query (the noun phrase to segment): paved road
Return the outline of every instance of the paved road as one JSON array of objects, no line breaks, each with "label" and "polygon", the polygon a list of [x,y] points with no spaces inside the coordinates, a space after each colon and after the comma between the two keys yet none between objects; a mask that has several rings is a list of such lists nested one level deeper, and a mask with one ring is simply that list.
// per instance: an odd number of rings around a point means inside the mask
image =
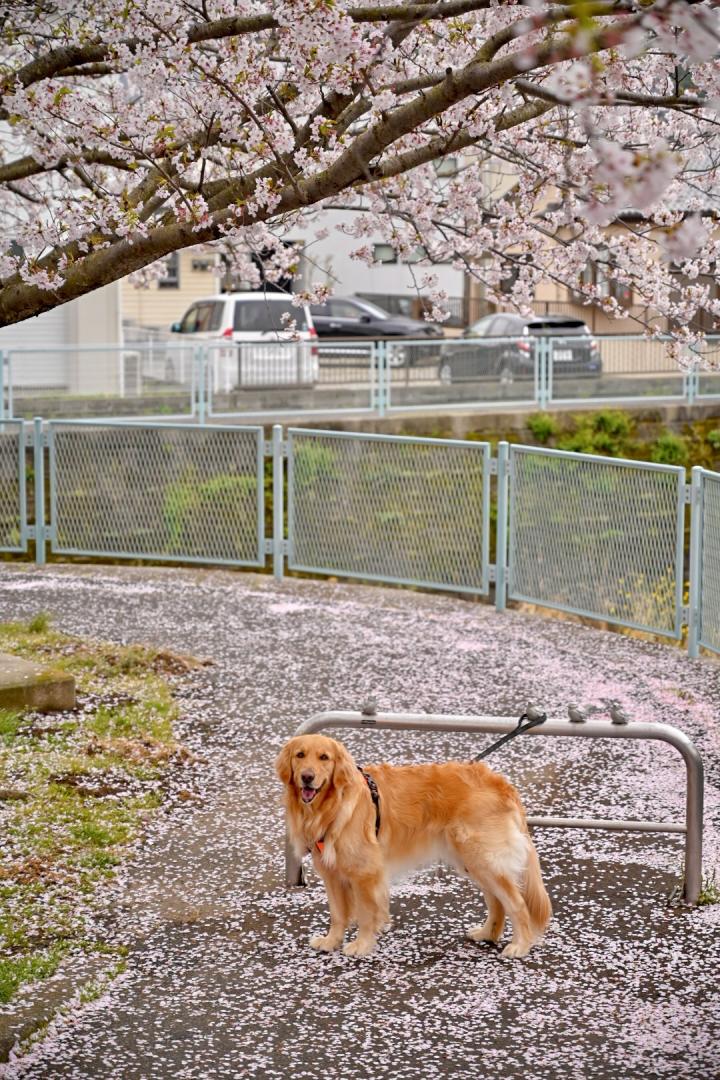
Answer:
[{"label": "paved road", "polygon": [[[496,949],[463,941],[463,930],[483,913],[473,888],[444,869],[430,868],[396,887],[393,896],[394,929],[367,961],[314,955],[306,940],[326,923],[322,889],[288,890],[283,886],[281,807],[272,765],[276,751],[300,720],[322,708],[355,706],[372,693],[387,710],[514,714],[530,699],[561,716],[568,700],[618,699],[635,719],[675,723],[697,741],[708,764],[706,864],[720,866],[720,668],[710,660],[692,662],[678,650],[563,622],[407,591],[209,571],[5,565],[0,573],[0,620],[50,611],[61,629],[117,640],[148,642],[216,660],[183,689],[182,737],[205,757],[199,803],[186,803],[157,821],[122,877],[105,895],[99,915],[110,937],[129,944],[128,969],[97,1002],[75,1010],[30,1055],[9,1066],[8,1076],[148,1080],[252,1077],[408,1080],[445,1077],[611,1080],[688,1077],[710,1080],[720,1073],[719,947],[720,905],[691,912],[665,903],[682,861],[678,838],[540,831],[536,839],[556,914],[545,940],[525,961],[502,961]],[[658,745],[535,739],[500,750],[494,763],[517,782],[532,813],[679,818],[683,807],[683,769],[674,751]],[[358,759],[431,760],[475,753],[483,739],[361,731],[346,739]]]}]

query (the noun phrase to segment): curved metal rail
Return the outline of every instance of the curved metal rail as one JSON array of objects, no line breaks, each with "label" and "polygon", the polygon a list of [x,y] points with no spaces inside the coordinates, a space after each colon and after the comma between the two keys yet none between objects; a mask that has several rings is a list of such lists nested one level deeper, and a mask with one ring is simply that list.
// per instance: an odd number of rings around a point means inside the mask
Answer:
[{"label": "curved metal rail", "polygon": [[[615,831],[663,832],[685,834],[685,856],[683,898],[687,904],[696,906],[701,888],[702,868],[703,792],[703,764],[697,748],[683,732],[667,724],[631,723],[621,725],[604,721],[571,722],[563,720],[551,719],[525,732],[522,738],[544,736],[664,741],[677,749],[685,762],[687,783],[685,823],[671,822],[543,817],[528,816],[528,824],[537,827],[599,829]],[[370,728],[374,729],[506,734],[517,726],[517,718],[401,713],[373,713],[342,711],[330,711],[314,715],[299,726],[295,735],[314,733],[329,728]],[[286,840],[286,883],[291,886],[304,884],[302,865]]]}]

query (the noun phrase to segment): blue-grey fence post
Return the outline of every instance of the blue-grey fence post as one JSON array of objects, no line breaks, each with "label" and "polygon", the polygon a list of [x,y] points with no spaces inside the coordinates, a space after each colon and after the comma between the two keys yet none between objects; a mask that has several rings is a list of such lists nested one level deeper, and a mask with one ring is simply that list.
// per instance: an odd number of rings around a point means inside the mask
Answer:
[{"label": "blue-grey fence post", "polygon": [[207,416],[207,406],[206,397],[207,379],[206,350],[201,346],[195,350],[194,366],[196,371],[197,406],[198,420],[199,424],[205,424]]},{"label": "blue-grey fence post", "polygon": [[373,347],[375,350],[375,359],[377,378],[377,399],[376,406],[379,417],[381,418],[385,417],[387,408],[390,400],[390,395],[388,382],[389,374],[389,367],[387,361],[387,355],[386,342],[382,341],[375,341]]},{"label": "blue-grey fence post", "polygon": [[540,335],[535,338],[535,378],[534,395],[539,408],[546,409],[550,397],[551,387],[550,364],[549,360],[551,341]]},{"label": "blue-grey fence post", "polygon": [[691,658],[697,658],[699,654],[699,641],[702,597],[701,592],[702,585],[701,576],[703,518],[703,469],[696,465],[692,470],[691,495],[691,516],[688,621],[688,653]]},{"label": "blue-grey fence post", "polygon": [[508,530],[507,516],[508,512],[509,444],[505,441],[501,441],[498,445],[497,470],[497,517],[496,540],[495,581],[495,606],[498,611],[505,610],[507,591],[507,552]]},{"label": "blue-grey fence post", "polygon": [[272,431],[273,494],[273,572],[275,579],[279,580],[283,579],[284,569],[285,541],[284,536],[284,462],[283,429],[281,425],[274,425]]},{"label": "blue-grey fence post", "polygon": [[42,418],[36,417],[34,421],[34,474],[35,496],[35,561],[37,565],[44,565],[46,561],[45,518],[45,497],[43,427]]},{"label": "blue-grey fence post", "polygon": [[6,419],[6,409],[7,361],[5,352],[0,349],[0,420]]},{"label": "blue-grey fence post", "polygon": [[683,394],[688,405],[695,404],[696,397],[697,362],[693,360],[689,368],[683,374]]}]

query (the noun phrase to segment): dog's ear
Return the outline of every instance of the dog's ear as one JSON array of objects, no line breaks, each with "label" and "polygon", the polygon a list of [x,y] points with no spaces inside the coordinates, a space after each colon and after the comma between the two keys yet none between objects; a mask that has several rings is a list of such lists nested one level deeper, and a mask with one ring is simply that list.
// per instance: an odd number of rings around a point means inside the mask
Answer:
[{"label": "dog's ear", "polygon": [[336,759],[334,768],[333,779],[333,783],[336,789],[341,792],[357,781],[358,771],[357,765],[347,749],[342,744],[337,743]]},{"label": "dog's ear", "polygon": [[282,749],[276,760],[275,765],[276,772],[282,782],[286,785],[290,784],[292,777],[292,739]]}]

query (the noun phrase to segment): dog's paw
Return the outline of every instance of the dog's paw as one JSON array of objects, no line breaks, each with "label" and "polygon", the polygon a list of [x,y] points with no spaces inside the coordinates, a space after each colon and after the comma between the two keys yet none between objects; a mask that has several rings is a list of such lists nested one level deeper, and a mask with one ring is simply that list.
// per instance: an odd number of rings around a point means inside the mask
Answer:
[{"label": "dog's paw", "polygon": [[332,951],[340,945],[342,939],[329,935],[323,936],[315,936],[310,939],[309,944],[315,950],[327,952]]},{"label": "dog's paw", "polygon": [[373,950],[375,945],[375,941],[362,941],[358,938],[350,942],[344,947],[343,952],[345,956],[361,957],[369,955]]},{"label": "dog's paw", "polygon": [[531,945],[511,941],[502,951],[501,956],[505,958],[520,958],[525,957],[528,953]]},{"label": "dog's paw", "polygon": [[499,933],[486,925],[482,924],[471,928],[467,930],[465,936],[469,939],[475,941],[481,941],[496,942],[499,937]]}]

